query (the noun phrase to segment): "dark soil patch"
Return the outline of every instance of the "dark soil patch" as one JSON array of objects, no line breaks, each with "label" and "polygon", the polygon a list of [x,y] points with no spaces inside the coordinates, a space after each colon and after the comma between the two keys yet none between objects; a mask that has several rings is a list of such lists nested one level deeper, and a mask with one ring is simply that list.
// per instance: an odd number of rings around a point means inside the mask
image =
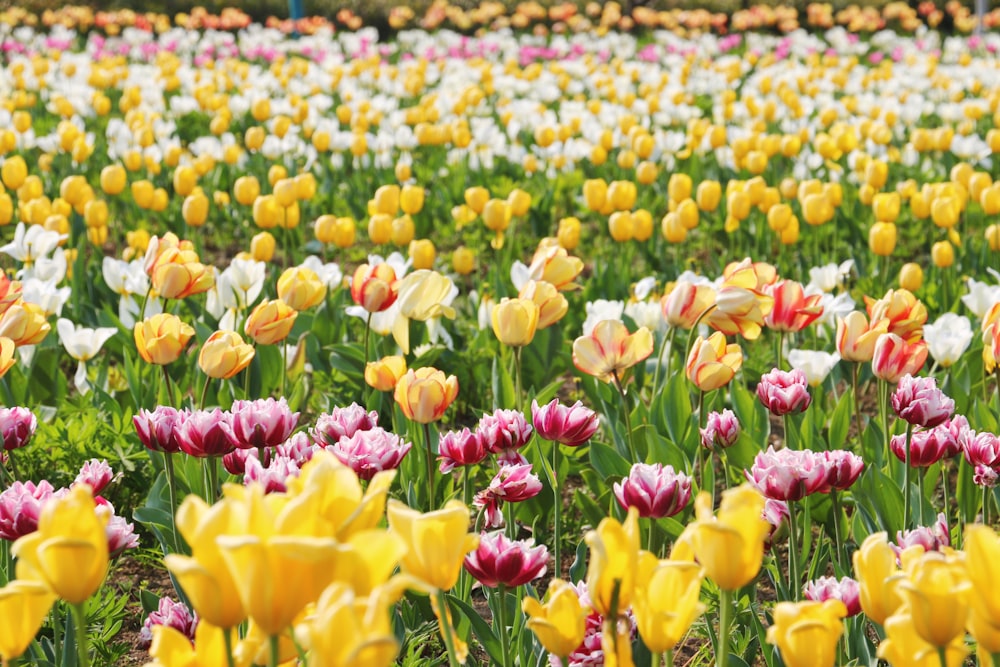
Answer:
[{"label": "dark soil patch", "polygon": [[159,597],[175,595],[169,575],[162,564],[155,564],[149,559],[138,559],[131,556],[125,556],[116,564],[107,582],[129,597],[126,616],[120,634],[116,637],[117,641],[130,647],[129,651],[121,660],[119,664],[124,667],[143,665],[149,661],[148,651],[141,647],[140,632],[146,617],[140,598],[140,592],[144,590],[152,593]]}]

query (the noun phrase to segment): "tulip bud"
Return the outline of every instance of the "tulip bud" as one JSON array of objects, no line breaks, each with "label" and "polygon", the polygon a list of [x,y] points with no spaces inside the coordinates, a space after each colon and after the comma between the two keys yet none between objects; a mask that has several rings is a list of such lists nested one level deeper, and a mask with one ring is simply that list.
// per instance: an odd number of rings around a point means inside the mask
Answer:
[{"label": "tulip bud", "polygon": [[918,291],[922,287],[923,281],[923,270],[918,264],[912,262],[902,265],[899,276],[899,284],[901,288],[914,292]]},{"label": "tulip bud", "polygon": [[370,313],[385,310],[390,307],[397,297],[395,272],[389,264],[383,263],[374,265],[361,264],[355,271],[351,285],[351,296],[355,303],[362,306]]},{"label": "tulip bud", "polygon": [[200,352],[198,362],[199,367],[207,376],[218,379],[229,379],[247,367],[256,353],[252,345],[246,344],[237,333],[230,331],[217,331],[207,339]]},{"label": "tulip bud", "polygon": [[261,302],[249,315],[244,328],[246,334],[252,338],[257,344],[264,345],[275,344],[285,339],[290,333],[296,318],[299,313],[280,299]]},{"label": "tulip bud", "polygon": [[[568,251],[574,250],[580,242],[580,230],[581,224],[578,218],[572,217],[560,219],[557,235],[558,244]],[[998,244],[1000,244],[1000,232],[997,234]]]},{"label": "tulip bud", "polygon": [[629,475],[620,482],[614,484],[614,494],[622,508],[627,511],[630,507],[637,507],[640,517],[657,519],[672,516],[683,510],[691,499],[691,479],[683,473],[676,473],[672,466],[663,467],[660,463],[651,464],[637,463],[632,466]]},{"label": "tulip bud", "polygon": [[234,197],[239,204],[246,206],[254,205],[255,200],[260,196],[260,186],[256,176],[248,175],[237,179],[234,185],[233,191]]},{"label": "tulip bud", "polygon": [[263,231],[251,237],[250,253],[255,261],[266,262],[272,261],[275,252],[276,244],[275,238],[269,232]]},{"label": "tulip bud", "polygon": [[202,193],[196,193],[185,198],[182,207],[182,217],[187,225],[196,227],[204,225],[207,219],[209,210],[209,199]]},{"label": "tulip bud", "polygon": [[796,412],[804,412],[811,403],[811,397],[805,375],[801,370],[794,370],[789,373],[776,368],[762,376],[757,388],[757,395],[763,405],[775,415],[779,416]]},{"label": "tulip bud", "polygon": [[952,266],[954,262],[954,248],[949,241],[941,241],[933,244],[931,252],[932,260],[935,266],[939,268],[947,268]]},{"label": "tulip bud", "polygon": [[505,298],[493,309],[492,316],[493,330],[500,342],[511,347],[522,347],[530,343],[535,334],[539,318],[539,308],[534,301],[524,298]]},{"label": "tulip bud", "polygon": [[869,243],[870,249],[875,255],[882,256],[890,256],[895,249],[897,232],[895,224],[890,222],[877,222],[872,225],[869,234]]},{"label": "tulip bud", "polygon": [[421,239],[410,242],[408,251],[414,270],[429,269],[433,268],[436,252],[433,242],[429,239]]},{"label": "tulip bud", "polygon": [[464,246],[457,247],[452,255],[452,267],[455,272],[460,275],[469,275],[474,271],[476,259],[473,251]]},{"label": "tulip bud", "polygon": [[400,378],[407,370],[405,358],[401,356],[388,356],[377,361],[369,362],[366,366],[364,375],[366,383],[378,391],[392,391]]},{"label": "tulip bud", "polygon": [[298,311],[306,310],[321,303],[326,298],[327,286],[312,269],[304,267],[291,267],[283,272],[277,281],[277,290],[279,298],[292,308]]},{"label": "tulip bud", "polygon": [[111,197],[120,194],[124,189],[127,182],[127,177],[125,169],[120,164],[107,165],[101,172],[100,177],[100,184],[103,192]]},{"label": "tulip bud", "polygon": [[399,205],[404,213],[410,215],[414,215],[420,212],[424,206],[425,192],[424,187],[413,185],[404,185],[399,196]]},{"label": "tulip bud", "polygon": [[164,365],[172,362],[179,358],[181,353],[195,333],[191,326],[183,322],[175,315],[165,313],[155,315],[135,325],[134,330],[134,338],[139,355],[148,363],[159,365]]}]

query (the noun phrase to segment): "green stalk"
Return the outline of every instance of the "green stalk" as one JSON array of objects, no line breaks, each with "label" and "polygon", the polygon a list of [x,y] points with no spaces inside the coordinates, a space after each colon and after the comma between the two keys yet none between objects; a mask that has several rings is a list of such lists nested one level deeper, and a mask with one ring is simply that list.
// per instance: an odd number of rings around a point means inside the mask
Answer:
[{"label": "green stalk", "polygon": [[798,554],[799,546],[797,536],[797,528],[795,516],[795,506],[792,502],[788,502],[789,520],[789,538],[788,545],[789,567],[789,593],[793,601],[797,601],[800,596],[801,581],[799,571]]},{"label": "green stalk", "polygon": [[651,652],[651,659],[650,663],[651,667],[661,667],[662,663],[662,656],[660,652]]},{"label": "green stalk", "polygon": [[450,625],[447,620],[447,603],[444,591],[439,589],[435,592],[440,614],[439,621],[446,646],[449,667],[459,667],[454,639]]},{"label": "green stalk", "polygon": [[[673,649],[669,649],[664,653],[665,663],[667,667],[673,667],[674,662],[674,658]],[[654,663],[654,667],[658,667],[659,666]]]},{"label": "green stalk", "polygon": [[177,509],[176,496],[176,483],[174,467],[172,458],[173,454],[170,452],[163,451],[165,473],[167,478],[170,507],[169,513],[171,518],[174,540],[175,554],[180,552],[179,544],[177,540],[177,529],[174,520],[175,513]]},{"label": "green stalk", "polygon": [[496,630],[501,642],[502,663],[502,667],[511,667],[510,644],[510,637],[507,629],[505,597],[506,599],[506,587],[502,584],[497,585],[498,617],[497,621],[499,625]]},{"label": "green stalk", "polygon": [[553,440],[552,463],[553,469],[552,480],[553,484],[554,504],[553,508],[554,514],[554,535],[553,539],[554,553],[554,578],[560,578],[561,566],[561,550],[560,545],[561,533],[561,497],[559,489],[558,474],[559,448],[559,443]]},{"label": "green stalk", "polygon": [[880,413],[882,417],[883,429],[883,462],[887,464],[890,451],[890,439],[889,420],[887,402],[888,404],[888,384],[885,380],[879,379],[878,384],[878,396]]},{"label": "green stalk", "polygon": [[369,312],[367,318],[364,332],[363,343],[365,367],[366,369],[369,357],[369,348],[368,344],[373,313]]},{"label": "green stalk", "polygon": [[634,444],[632,431],[630,411],[625,390],[621,383],[617,370],[612,371],[612,377],[615,385],[618,390],[622,400],[625,416],[625,423],[627,432],[627,436],[626,440],[631,458],[632,463],[640,462]]},{"label": "green stalk", "polygon": [[858,379],[860,363],[852,363],[851,367],[852,369],[852,399],[856,424],[858,443],[862,443],[862,421],[859,401],[858,398]]},{"label": "green stalk", "polygon": [[941,667],[948,667],[947,658],[947,651],[946,647],[938,647],[937,652],[938,650],[938,655]]},{"label": "green stalk", "polygon": [[843,568],[845,558],[843,553],[843,549],[841,527],[841,510],[839,494],[837,490],[832,490],[830,495],[832,506],[834,526],[834,538],[835,542],[833,550],[836,562],[839,567]]},{"label": "green stalk", "polygon": [[668,327],[669,334],[665,332],[661,346],[660,352],[654,375],[650,396],[650,404],[658,393],[661,370],[664,364],[664,357],[669,349],[669,354],[666,358],[667,367],[665,377],[668,382],[670,378],[670,370],[669,366],[672,359],[672,351],[674,346],[676,331],[676,327]]},{"label": "green stalk", "polygon": [[227,628],[223,630],[226,650],[227,667],[235,667],[235,663],[233,655],[233,651],[232,628]]},{"label": "green stalk", "polygon": [[279,638],[276,634],[269,637],[269,667],[277,667],[280,663]]},{"label": "green stalk", "polygon": [[204,410],[207,398],[207,395],[211,378],[211,377],[206,375],[206,378],[203,386],[199,403],[199,409]]},{"label": "green stalk", "polygon": [[435,487],[434,474],[434,454],[431,440],[430,425],[424,422],[423,427],[425,446],[427,471],[428,511],[434,510]]},{"label": "green stalk", "polygon": [[78,667],[89,667],[90,663],[89,652],[89,645],[86,624],[86,618],[83,603],[71,605],[74,621],[78,654]]},{"label": "green stalk", "polygon": [[904,511],[904,530],[910,526],[910,479],[911,457],[910,447],[913,425],[908,422],[906,432],[904,450],[905,454],[904,483],[903,489]]},{"label": "green stalk", "polygon": [[522,404],[522,377],[521,354],[522,349],[521,346],[514,346],[513,350],[515,366],[515,404],[514,408],[520,412]]},{"label": "green stalk", "polygon": [[716,648],[716,667],[726,667],[728,661],[729,647],[729,628],[731,621],[730,615],[732,610],[733,603],[732,592],[720,589],[719,596],[719,613],[720,617],[718,642]]}]

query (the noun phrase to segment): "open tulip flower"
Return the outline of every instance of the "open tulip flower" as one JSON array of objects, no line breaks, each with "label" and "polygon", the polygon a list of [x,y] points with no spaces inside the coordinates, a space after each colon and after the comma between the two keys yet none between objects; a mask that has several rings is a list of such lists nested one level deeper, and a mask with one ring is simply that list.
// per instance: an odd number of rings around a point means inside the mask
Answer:
[{"label": "open tulip flower", "polygon": [[651,331],[641,326],[634,334],[630,334],[622,322],[615,320],[605,320],[598,323],[590,336],[581,336],[573,342],[573,364],[582,372],[595,377],[604,382],[610,382],[617,377],[620,383],[620,373],[646,359],[652,353],[653,341]]},{"label": "open tulip flower", "polygon": [[703,392],[711,391],[723,387],[731,381],[743,364],[743,353],[738,344],[727,344],[725,335],[720,332],[715,332],[706,340],[699,336],[692,346],[687,359],[686,370],[688,380]]},{"label": "open tulip flower", "polygon": [[765,322],[769,328],[782,332],[797,332],[802,330],[822,315],[821,295],[817,294],[805,297],[801,283],[792,280],[784,279],[763,289],[774,298],[774,305],[771,311],[765,318]]},{"label": "open tulip flower", "polygon": [[767,641],[779,647],[784,664],[790,667],[833,667],[837,658],[837,643],[844,630],[842,620],[847,614],[846,606],[839,600],[829,599],[822,602],[777,603],[774,613],[774,622],[767,630]]}]

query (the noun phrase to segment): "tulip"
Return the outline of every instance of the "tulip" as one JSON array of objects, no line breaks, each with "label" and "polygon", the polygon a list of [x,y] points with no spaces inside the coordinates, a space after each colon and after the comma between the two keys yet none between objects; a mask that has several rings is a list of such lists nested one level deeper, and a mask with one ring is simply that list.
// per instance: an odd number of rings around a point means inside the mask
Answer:
[{"label": "tulip", "polygon": [[700,444],[707,449],[725,449],[737,443],[740,432],[740,424],[732,410],[725,409],[721,413],[713,411],[708,414],[705,427],[700,429]]},{"label": "tulip", "polygon": [[774,297],[774,308],[765,318],[765,323],[772,329],[783,332],[797,332],[802,330],[823,314],[823,307],[821,303],[822,296],[818,294],[806,297],[801,284],[791,280],[782,280],[766,289],[767,293]]},{"label": "tulip", "polygon": [[189,610],[186,605],[165,596],[160,598],[157,609],[148,614],[140,631],[140,646],[149,647],[153,638],[153,628],[157,626],[163,626],[171,628],[179,633],[193,643],[195,639],[195,632],[199,622],[197,614]]},{"label": "tulip", "polygon": [[301,266],[286,269],[278,279],[277,290],[279,298],[296,311],[306,310],[323,302],[327,292],[327,287],[313,270]]},{"label": "tulip", "polygon": [[778,646],[784,664],[788,667],[833,667],[837,657],[837,643],[844,630],[842,620],[847,613],[845,605],[837,599],[830,599],[823,602],[779,602],[774,608],[774,620],[767,632],[767,642]]},{"label": "tulip", "polygon": [[288,337],[295,322],[298,312],[279,299],[262,302],[255,307],[248,317],[244,327],[245,333],[259,345],[269,345],[279,343]]},{"label": "tulip", "polygon": [[195,333],[193,327],[181,321],[177,316],[167,313],[154,315],[135,325],[134,330],[134,338],[139,355],[148,363],[163,365],[171,363],[179,358],[183,350]]},{"label": "tulip", "polygon": [[855,311],[848,314],[846,318],[838,318],[836,339],[838,352],[841,358],[847,361],[858,362],[867,362],[872,360],[876,343],[879,337],[888,331],[888,321],[882,320],[875,322],[870,326],[867,319],[863,313]]},{"label": "tulip", "polygon": [[392,391],[400,379],[407,371],[405,357],[394,355],[384,357],[380,360],[367,363],[365,369],[365,380],[367,384],[378,391]]},{"label": "tulip", "polygon": [[399,436],[389,433],[379,426],[368,430],[359,430],[349,437],[341,437],[338,442],[330,446],[330,450],[341,462],[349,467],[363,480],[368,481],[377,473],[384,470],[395,470],[413,445],[405,441]]},{"label": "tulip", "polygon": [[973,334],[968,318],[952,313],[945,313],[932,324],[925,325],[923,335],[928,347],[929,353],[939,365],[945,368],[950,368],[967,350],[972,340]]},{"label": "tulip", "polygon": [[832,450],[819,453],[824,459],[827,474],[824,486],[821,490],[822,492],[846,490],[852,486],[864,470],[864,463],[861,457],[845,450]]},{"label": "tulip", "polygon": [[560,246],[568,251],[572,251],[579,245],[581,224],[578,218],[572,217],[568,217],[560,220],[557,232],[557,239]]},{"label": "tulip", "polygon": [[151,275],[152,285],[160,296],[167,299],[180,299],[207,291],[215,284],[214,269],[200,262],[194,251],[171,248],[161,254]]},{"label": "tulip", "polygon": [[164,625],[155,626],[151,632],[151,642],[149,653],[154,662],[147,663],[147,667],[186,667],[190,665],[221,665],[227,662],[227,651],[223,631],[205,622],[200,622],[194,632],[193,640],[175,628]]},{"label": "tulip", "polygon": [[876,377],[889,383],[897,383],[904,375],[918,373],[925,361],[928,351],[926,343],[921,340],[911,344],[895,334],[890,333],[881,335],[876,342],[872,362],[873,373]]},{"label": "tulip", "polygon": [[101,587],[107,574],[109,556],[106,532],[107,516],[97,512],[93,496],[89,487],[82,485],[73,487],[65,496],[52,499],[43,506],[39,519],[38,530],[17,540],[10,551],[17,559],[17,575],[19,579],[38,581],[46,586],[57,596],[75,606],[80,606]]},{"label": "tulip", "polygon": [[441,418],[458,394],[458,382],[455,376],[446,376],[442,371],[429,367],[415,370],[411,369],[398,380],[393,396],[406,417],[411,420],[423,424],[428,424]]},{"label": "tulip", "polygon": [[[257,450],[235,450],[223,457],[224,467],[233,474],[242,474],[244,486],[256,484],[263,488],[264,494],[281,493],[287,492],[287,480],[300,474],[300,468],[297,461],[293,458],[279,453],[269,457],[266,466],[259,461]],[[232,471],[239,469],[238,473]]]},{"label": "tulip", "polygon": [[238,333],[231,331],[216,331],[208,338],[200,351],[198,361],[199,368],[209,377],[219,379],[228,379],[245,369],[250,363],[255,355],[254,347],[245,343]]},{"label": "tulip", "polygon": [[573,363],[581,372],[597,377],[600,381],[611,382],[614,378],[616,383],[620,383],[619,373],[637,364],[645,359],[653,352],[653,337],[649,329],[641,327],[633,334],[629,334],[624,324],[617,320],[603,320],[596,325],[591,335],[578,337],[573,344]]},{"label": "tulip", "polygon": [[535,429],[539,436],[546,440],[573,447],[580,446],[589,440],[599,428],[600,424],[597,413],[587,408],[579,401],[568,407],[561,404],[558,399],[554,399],[549,403],[539,408],[537,401],[532,401],[532,421]]},{"label": "tulip", "polygon": [[919,547],[919,554],[933,551],[940,552],[951,546],[949,527],[944,513],[939,513],[936,522],[931,526],[919,526],[913,530],[897,531],[895,544],[891,546],[899,559],[902,559],[904,552],[915,546]]},{"label": "tulip", "polygon": [[615,496],[622,508],[626,510],[632,507],[638,508],[639,517],[656,519],[673,516],[683,510],[690,500],[691,490],[691,478],[682,473],[676,473],[671,465],[634,463],[627,477],[613,485]]},{"label": "tulip", "polygon": [[3,377],[16,361],[14,354],[16,346],[13,340],[7,337],[0,337],[0,377]]},{"label": "tulip", "polygon": [[539,321],[539,307],[534,301],[524,298],[518,298],[514,299],[504,298],[493,308],[492,315],[493,331],[502,344],[514,347],[522,347],[530,343],[534,336]]},{"label": "tulip", "polygon": [[537,475],[532,473],[530,463],[509,464],[501,462],[499,470],[483,493],[484,498],[515,503],[525,501],[538,495],[543,488]]},{"label": "tulip", "polygon": [[216,408],[212,411],[200,410],[183,413],[175,428],[174,438],[182,451],[191,456],[202,458],[207,457],[222,456],[230,452],[234,447],[231,436],[230,415]]},{"label": "tulip", "polygon": [[896,225],[891,222],[875,222],[869,230],[869,246],[872,253],[878,256],[890,256],[893,252],[896,246],[897,234]]},{"label": "tulip", "polygon": [[746,479],[767,498],[789,502],[799,500],[814,493],[822,491],[827,485],[828,471],[825,458],[822,453],[817,454],[808,450],[797,450],[783,449],[776,451],[770,445],[768,451],[757,454],[751,469],[745,472]]},{"label": "tulip", "polygon": [[813,581],[808,582],[803,589],[804,598],[816,602],[824,602],[828,600],[838,600],[845,606],[848,618],[861,613],[860,596],[860,588],[857,581],[848,577],[843,577],[839,580],[833,577],[821,577]]},{"label": "tulip", "polygon": [[91,487],[92,493],[96,496],[107,487],[110,483],[119,479],[122,475],[116,475],[106,460],[91,459],[84,463],[72,485],[86,484]]},{"label": "tulip", "polygon": [[923,378],[916,378],[908,374],[900,378],[898,386],[892,395],[892,406],[897,415],[912,425],[927,428],[932,428],[948,420],[954,411],[954,401],[937,388],[935,379],[931,377]]},{"label": "tulip", "polygon": [[705,570],[706,575],[724,591],[735,591],[750,582],[759,572],[763,556],[764,541],[772,528],[762,517],[766,499],[750,485],[745,485],[724,491],[717,517],[712,514],[712,496],[706,492],[699,493],[695,501],[696,520],[685,529],[685,534],[677,541],[689,544],[693,555]]},{"label": "tulip", "polygon": [[655,654],[672,650],[688,631],[694,620],[704,612],[705,607],[699,600],[703,574],[702,567],[692,562],[665,560],[659,561],[650,552],[641,552],[639,560],[635,596],[633,607],[638,631],[646,647]]},{"label": "tulip", "polygon": [[498,586],[513,587],[523,585],[545,574],[549,553],[544,545],[534,546],[534,540],[516,541],[509,540],[501,531],[482,534],[477,549],[464,558],[464,567],[472,576],[484,586],[494,588]]},{"label": "tulip", "polygon": [[583,269],[583,261],[579,258],[570,256],[567,250],[556,243],[543,241],[539,245],[528,268],[528,279],[547,282],[555,286],[559,292],[572,290],[579,286],[574,282]]},{"label": "tulip", "polygon": [[[974,637],[981,643],[987,638],[993,639],[1000,624],[1000,606],[996,597],[987,593],[995,585],[998,566],[1000,566],[1000,539],[995,531],[984,525],[970,524],[966,529],[964,544],[966,573],[974,591],[980,592],[971,596],[971,630]],[[1000,650],[1000,644],[993,643],[988,649],[992,654]]]},{"label": "tulip", "polygon": [[42,507],[53,495],[55,491],[48,481],[42,480],[37,486],[31,481],[25,482],[15,481],[0,494],[0,539],[14,541],[37,530]]},{"label": "tulip", "polygon": [[572,585],[560,579],[555,579],[550,582],[548,589],[548,601],[543,605],[535,598],[527,597],[522,601],[523,612],[528,618],[526,625],[535,635],[544,648],[551,654],[560,658],[565,658],[578,648],[585,639],[587,612]]},{"label": "tulip", "polygon": [[394,663],[399,646],[392,632],[389,608],[395,601],[396,594],[391,591],[393,584],[386,584],[385,588],[372,591],[366,599],[361,597],[346,584],[335,582],[324,590],[317,603],[315,611],[295,631],[296,640],[309,651],[309,664],[319,667],[350,667],[354,665],[364,665],[368,667],[388,667]]},{"label": "tulip", "polygon": [[906,601],[916,634],[925,642],[937,648],[946,648],[956,640],[963,637],[970,606],[970,598],[974,593],[962,563],[937,552],[927,552],[917,557],[906,570],[906,577],[898,586]]},{"label": "tulip", "polygon": [[854,570],[860,586],[860,602],[863,610],[870,620],[884,626],[887,619],[899,608],[903,601],[899,586],[903,576],[896,565],[896,555],[890,546],[885,531],[868,536],[853,556]]},{"label": "tulip", "polygon": [[561,320],[568,311],[568,301],[552,284],[544,281],[530,280],[520,289],[519,298],[533,301],[539,309],[537,328],[544,329]]},{"label": "tulip", "polygon": [[5,338],[10,339],[16,347],[39,344],[51,330],[51,326],[46,319],[46,313],[38,304],[21,301],[10,306],[0,317],[0,339]]},{"label": "tulip", "polygon": [[962,637],[958,637],[947,646],[943,648],[945,656],[944,666],[940,661],[938,648],[923,640],[917,630],[916,620],[905,606],[884,623],[886,638],[878,645],[877,656],[892,665],[915,665],[932,667],[961,667],[969,651]]},{"label": "tulip", "polygon": [[32,581],[13,580],[0,589],[0,615],[4,620],[4,628],[0,636],[0,659],[6,664],[11,664],[26,651],[36,636],[56,599],[56,595],[41,583]]},{"label": "tulip", "polygon": [[37,428],[37,419],[31,411],[23,407],[14,407],[12,408],[0,408],[0,444],[3,450],[10,451],[22,448],[27,445]]},{"label": "tulip", "polygon": [[478,433],[465,428],[461,431],[452,431],[445,433],[440,436],[438,448],[440,463],[440,472],[446,474],[452,471],[455,466],[468,466],[477,464],[485,460],[489,453]]},{"label": "tulip", "polygon": [[631,508],[625,521],[621,523],[610,517],[602,520],[596,530],[590,530],[585,536],[585,541],[590,549],[590,558],[586,580],[593,609],[605,617],[615,618],[632,604],[639,559],[639,546],[638,509]]},{"label": "tulip", "polygon": [[397,303],[399,311],[392,324],[392,335],[404,353],[409,353],[409,320],[425,321],[443,317],[451,319],[455,318],[455,310],[449,305],[457,293],[457,289],[451,279],[435,271],[419,270],[408,275],[398,282],[398,296]]},{"label": "tulip", "polygon": [[842,358],[836,353],[828,353],[823,351],[794,349],[789,352],[787,358],[790,366],[796,371],[803,373],[809,386],[815,388],[820,387],[833,369]]},{"label": "tulip", "polygon": [[876,300],[865,297],[868,314],[873,323],[884,319],[888,321],[887,333],[898,335],[909,343],[915,343],[921,338],[923,326],[927,319],[927,308],[912,293],[904,289],[888,291],[883,298]]},{"label": "tulip", "polygon": [[787,372],[776,368],[762,376],[756,390],[757,395],[763,405],[773,414],[777,416],[783,416],[790,413],[803,412],[807,409],[812,400],[808,390],[805,375],[800,369]]},{"label": "tulip", "polygon": [[924,275],[922,269],[919,264],[911,262],[903,265],[900,270],[899,279],[900,288],[913,292],[917,291],[922,287]]},{"label": "tulip", "polygon": [[469,521],[469,511],[460,501],[450,500],[442,509],[422,514],[395,500],[389,500],[386,513],[390,532],[399,536],[407,546],[407,550],[400,563],[401,570],[434,589],[445,591],[451,589],[457,582],[465,556],[479,545],[479,536],[467,532]]},{"label": "tulip", "polygon": [[715,303],[715,290],[709,285],[698,285],[685,281],[679,281],[669,293],[665,294],[661,301],[664,318],[669,326],[689,330],[693,328],[704,314]]},{"label": "tulip", "polygon": [[686,362],[686,376],[701,391],[706,392],[723,387],[731,381],[742,365],[743,355],[738,344],[727,344],[725,334],[716,331],[706,340],[699,336],[692,346]]},{"label": "tulip", "polygon": [[529,442],[534,428],[528,423],[523,413],[514,410],[499,409],[490,414],[484,414],[477,426],[476,433],[488,451],[495,454],[499,454],[505,451],[519,449]]},{"label": "tulip", "polygon": [[231,436],[234,446],[241,448],[254,448],[275,447],[285,442],[291,434],[297,424],[299,413],[291,411],[284,397],[276,401],[274,398],[260,399],[254,401],[244,400],[234,402],[231,408]]},{"label": "tulip", "polygon": [[374,411],[368,412],[360,405],[353,403],[346,407],[335,407],[328,413],[321,414],[310,432],[313,442],[322,447],[330,446],[338,443],[343,437],[350,438],[357,432],[377,428],[378,420],[378,413]]},{"label": "tulip", "polygon": [[182,414],[174,408],[167,406],[158,406],[152,413],[141,408],[133,418],[133,424],[141,443],[149,450],[168,453],[174,453],[181,450],[175,438],[177,424],[183,419]]}]

